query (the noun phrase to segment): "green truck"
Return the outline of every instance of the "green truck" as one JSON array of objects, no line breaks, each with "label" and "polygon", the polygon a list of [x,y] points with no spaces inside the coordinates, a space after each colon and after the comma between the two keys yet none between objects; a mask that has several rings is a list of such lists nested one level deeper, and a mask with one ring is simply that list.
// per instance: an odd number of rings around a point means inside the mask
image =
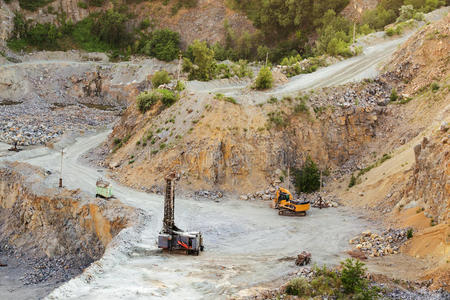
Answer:
[{"label": "green truck", "polygon": [[112,189],[111,184],[107,181],[100,179],[96,181],[96,197],[99,197],[107,199],[111,198],[113,196],[112,193]]}]

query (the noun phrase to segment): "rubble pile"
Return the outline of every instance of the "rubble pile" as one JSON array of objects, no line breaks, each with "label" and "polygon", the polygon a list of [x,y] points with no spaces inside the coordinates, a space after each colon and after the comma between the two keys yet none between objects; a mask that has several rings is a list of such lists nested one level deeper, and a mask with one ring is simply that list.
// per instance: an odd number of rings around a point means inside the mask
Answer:
[{"label": "rubble pile", "polygon": [[362,232],[360,236],[354,238],[349,241],[350,244],[355,245],[354,248],[361,251],[370,257],[377,257],[384,256],[392,254],[397,254],[401,245],[408,239],[407,234],[409,229],[408,228],[404,229],[389,229],[381,234],[373,233],[369,230]]},{"label": "rubble pile", "polygon": [[93,128],[105,126],[112,123],[116,118],[117,112],[94,109],[86,107],[82,105],[72,105],[69,107],[57,107],[33,101],[25,102],[13,105],[0,105],[0,142],[11,144],[17,141],[19,146],[25,146],[39,144],[44,144],[70,130],[88,130]]},{"label": "rubble pile", "polygon": [[336,207],[340,206],[336,198],[331,194],[330,194],[323,192],[320,193],[318,192],[314,193],[308,194],[304,194],[304,197],[310,202],[312,207],[321,208]]}]

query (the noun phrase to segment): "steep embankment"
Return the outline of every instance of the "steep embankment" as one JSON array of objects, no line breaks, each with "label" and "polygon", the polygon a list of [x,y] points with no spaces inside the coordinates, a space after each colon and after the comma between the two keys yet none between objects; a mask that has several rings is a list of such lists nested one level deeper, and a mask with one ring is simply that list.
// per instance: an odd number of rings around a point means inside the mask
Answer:
[{"label": "steep embankment", "polygon": [[58,285],[81,273],[85,267],[102,256],[108,244],[120,231],[136,222],[138,215],[136,210],[123,205],[117,200],[106,201],[92,198],[78,191],[50,188],[57,185],[57,176],[51,174],[47,171],[26,164],[12,163],[0,165],[0,255],[1,261],[9,263],[0,276],[1,280],[7,282],[9,288],[4,290],[0,284],[0,294],[7,298],[14,296],[17,287],[18,298],[23,298],[22,287],[24,292],[28,290],[25,286],[32,284],[33,291],[42,296]]},{"label": "steep embankment", "polygon": [[163,175],[171,170],[175,170],[182,174],[180,185],[190,190],[207,189],[220,189],[237,192],[252,192],[280,182],[280,178],[287,167],[301,167],[308,154],[323,167],[335,168],[354,163],[368,150],[367,146],[382,132],[388,130],[382,126],[388,112],[384,106],[390,92],[389,84],[378,80],[359,84],[350,84],[338,89],[326,89],[300,95],[296,98],[286,97],[259,105],[235,104],[223,97],[203,94],[193,94],[185,92],[177,103],[167,109],[157,106],[145,115],[138,112],[135,103],[129,107],[115,128],[106,146],[114,151],[108,158],[110,167],[118,174],[117,179],[135,187],[150,189],[163,183]]},{"label": "steep embankment", "polygon": [[450,17],[448,15],[444,20],[428,26],[421,30],[414,36],[397,52],[389,66],[389,71],[385,76],[396,82],[399,90],[410,94],[404,97],[394,112],[401,121],[396,128],[392,128],[390,137],[393,141],[377,148],[390,153],[391,158],[358,177],[356,186],[346,190],[348,179],[334,185],[329,189],[335,189],[346,204],[371,210],[376,217],[383,216],[386,222],[400,227],[411,226],[415,229],[414,236],[401,251],[405,253],[428,262],[428,268],[420,275],[426,279],[434,279],[432,287],[446,287],[450,277],[449,268],[450,247],[448,223],[450,197],[449,176],[450,172],[448,130],[450,121],[449,82],[450,78],[448,64],[450,51],[449,24]]}]

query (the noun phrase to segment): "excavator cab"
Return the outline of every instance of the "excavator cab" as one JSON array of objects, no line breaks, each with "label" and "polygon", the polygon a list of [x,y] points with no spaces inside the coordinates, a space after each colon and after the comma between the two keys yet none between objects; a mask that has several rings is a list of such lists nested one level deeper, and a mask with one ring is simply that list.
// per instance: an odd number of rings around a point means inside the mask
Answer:
[{"label": "excavator cab", "polygon": [[306,211],[310,209],[310,201],[304,201],[294,200],[292,194],[286,189],[279,187],[274,198],[273,203],[274,208],[279,209],[279,215],[288,216],[306,216]]}]

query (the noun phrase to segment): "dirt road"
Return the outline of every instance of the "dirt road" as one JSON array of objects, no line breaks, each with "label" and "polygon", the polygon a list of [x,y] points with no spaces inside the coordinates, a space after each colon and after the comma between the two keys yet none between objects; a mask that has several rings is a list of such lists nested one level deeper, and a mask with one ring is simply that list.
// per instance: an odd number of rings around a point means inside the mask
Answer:
[{"label": "dirt road", "polygon": [[[217,203],[213,201],[176,198],[176,225],[187,230],[199,230],[204,233],[206,251],[197,257],[161,254],[156,247],[156,237],[162,225],[163,197],[136,191],[114,183],[114,193],[124,203],[144,210],[151,216],[140,226],[124,230],[110,246],[102,259],[91,266],[80,276],[70,281],[50,294],[49,299],[147,299],[151,297],[166,299],[212,299],[225,298],[254,286],[276,286],[283,277],[296,270],[293,257],[302,250],[311,251],[314,262],[320,264],[335,264],[340,261],[344,251],[348,248],[347,240],[369,225],[346,209],[312,209],[308,217],[302,218],[281,217],[266,203],[256,203],[227,199]],[[80,154],[97,145],[107,137],[107,131],[73,140],[63,141],[66,145],[63,167],[64,184],[71,188],[80,188],[85,191],[94,193],[96,178],[103,173],[79,162]],[[37,148],[7,157],[7,159],[25,161],[58,173],[59,152],[45,148]]]}]

